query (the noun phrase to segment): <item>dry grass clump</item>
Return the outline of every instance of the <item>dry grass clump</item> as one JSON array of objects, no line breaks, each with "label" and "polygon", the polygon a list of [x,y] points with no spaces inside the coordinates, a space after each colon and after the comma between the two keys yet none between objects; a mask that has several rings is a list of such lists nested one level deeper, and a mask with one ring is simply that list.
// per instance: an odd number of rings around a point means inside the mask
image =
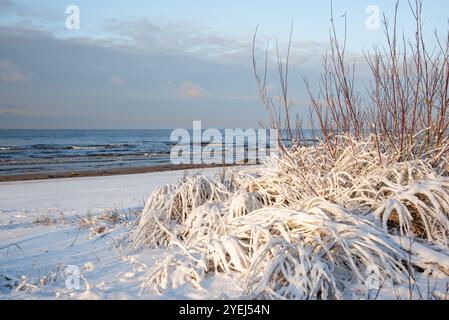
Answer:
[{"label": "dry grass clump", "polygon": [[[231,193],[227,186],[220,181],[198,175],[194,176],[185,176],[179,184],[172,186],[165,186],[158,189],[153,193],[145,205],[140,221],[140,226],[136,239],[135,246],[145,244],[156,247],[162,245],[166,245],[179,236],[184,239],[188,234],[188,230],[182,230],[175,227],[187,223],[194,223],[190,219],[190,213],[197,208],[209,201],[225,201],[230,197]],[[208,221],[203,221],[199,223],[205,224]]]},{"label": "dry grass clump", "polygon": [[36,279],[32,279],[27,276],[13,276],[9,274],[4,273],[0,273],[0,292],[3,289],[19,291],[34,292],[40,288],[43,288],[50,285],[53,285],[60,281],[65,280],[64,267],[62,264],[58,264],[54,269],[50,271],[44,276],[40,276]]},{"label": "dry grass clump", "polygon": [[48,215],[43,215],[36,217],[32,222],[38,225],[42,225],[47,226],[54,225],[58,223],[58,219],[50,216]]},{"label": "dry grass clump", "polygon": [[[420,270],[432,268],[435,273],[442,272],[449,275],[448,237],[449,233],[449,178],[441,175],[424,161],[393,162],[386,166],[373,165],[371,159],[376,151],[375,143],[367,141],[358,144],[354,139],[350,145],[342,147],[336,160],[331,159],[325,146],[321,144],[313,147],[294,147],[282,158],[273,158],[264,166],[238,171],[230,171],[213,179],[198,175],[184,177],[177,185],[163,187],[153,193],[146,205],[133,238],[133,246],[167,247],[167,255],[160,263],[157,271],[148,278],[144,288],[155,287],[162,290],[187,282],[196,287],[210,274],[240,272],[243,296],[250,298],[323,299],[342,299],[351,286],[364,284],[369,269],[375,266],[383,279],[398,283],[408,282],[415,268]],[[297,171],[310,182],[305,185]],[[413,246],[407,245],[411,239],[417,243]]]},{"label": "dry grass clump", "polygon": [[36,217],[33,221],[33,223],[37,225],[48,226],[55,225],[59,223],[66,223],[66,219],[63,212],[59,212],[59,217],[52,215],[48,213],[45,213],[41,215]]},{"label": "dry grass clump", "polygon": [[135,216],[139,214],[141,209],[137,208],[125,209],[120,209],[116,208],[111,210],[105,210],[102,213],[95,215],[90,212],[83,216],[78,216],[78,225],[80,229],[89,230],[92,237],[109,232],[118,225],[127,223],[133,221]]}]

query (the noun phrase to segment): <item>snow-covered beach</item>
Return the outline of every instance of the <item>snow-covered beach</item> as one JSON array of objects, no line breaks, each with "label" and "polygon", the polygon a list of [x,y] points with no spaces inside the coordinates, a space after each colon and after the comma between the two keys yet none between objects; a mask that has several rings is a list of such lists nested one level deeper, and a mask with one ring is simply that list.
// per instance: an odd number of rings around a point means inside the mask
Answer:
[{"label": "snow-covered beach", "polygon": [[[231,269],[225,272],[207,272],[189,280],[189,256],[195,260],[195,249],[183,252],[183,244],[172,239],[168,246],[133,248],[132,241],[140,238],[135,236],[141,226],[148,236],[163,226],[150,230],[145,228],[147,211],[142,210],[146,200],[152,195],[146,209],[151,208],[161,191],[174,189],[159,189],[163,186],[171,185],[177,188],[200,181],[219,184],[221,169],[203,169],[192,171],[179,171],[100,177],[91,177],[0,183],[0,299],[238,299],[245,296],[245,287],[249,273],[238,271],[238,266],[230,263]],[[429,247],[420,247],[416,242],[413,255],[430,253],[434,256],[422,256],[417,259],[428,259],[431,272],[416,272],[413,279],[401,283],[383,282],[381,278],[369,274],[361,275],[366,281],[348,283],[348,287],[340,287],[344,299],[444,299],[447,295],[448,285],[447,276],[431,268],[433,260],[443,265],[449,262],[447,252],[428,251]],[[255,227],[268,215],[275,219],[277,212],[284,216],[286,225],[292,219],[314,219],[314,212],[307,218],[307,213],[266,209],[256,210],[250,214],[232,218],[228,223],[228,228],[237,228],[240,220],[249,222],[241,226],[245,229]],[[267,176],[276,175],[276,168],[268,167],[237,168],[238,176],[250,179],[260,177],[260,172]],[[244,200],[247,195],[237,192],[232,197],[230,212],[254,206],[255,202]],[[213,201],[192,212],[192,218],[204,210],[210,210],[210,217],[204,217],[204,226],[208,225],[210,219],[214,220]],[[383,237],[381,230],[367,226],[373,233],[369,237]],[[363,238],[364,226],[358,226],[356,237]],[[315,228],[325,227],[329,222],[323,222],[313,224]],[[168,261],[178,261],[178,267],[167,267]],[[229,259],[244,259],[230,252]],[[217,221],[217,228],[227,219],[223,216],[223,222]],[[385,268],[391,262],[386,255]],[[216,209],[222,210],[227,206],[223,207],[220,203]],[[170,224],[170,228],[177,229],[176,224]],[[401,243],[405,251],[408,244]],[[166,267],[168,273],[160,274]],[[314,262],[316,268],[320,262]]]},{"label": "snow-covered beach", "polygon": [[[134,225],[136,217],[151,192],[158,186],[175,183],[183,175],[184,171],[99,177],[93,177],[0,183],[0,299],[112,299],[209,298],[232,297],[232,285],[228,282],[212,281],[204,286],[210,286],[208,291],[194,290],[190,288],[181,288],[175,292],[167,292],[164,296],[148,293],[140,295],[141,286],[155,264],[155,259],[163,255],[163,250],[145,250],[136,255],[127,253],[127,234]],[[78,267],[81,275],[80,289],[67,290],[67,266]],[[216,173],[219,169],[194,170],[209,175]],[[221,287],[227,283],[231,290],[225,290]],[[225,291],[231,296],[222,295]]]}]

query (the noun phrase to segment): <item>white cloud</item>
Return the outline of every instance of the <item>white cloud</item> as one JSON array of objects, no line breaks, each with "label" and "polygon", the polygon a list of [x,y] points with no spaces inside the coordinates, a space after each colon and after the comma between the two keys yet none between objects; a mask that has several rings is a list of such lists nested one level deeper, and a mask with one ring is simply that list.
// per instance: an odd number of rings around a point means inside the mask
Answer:
[{"label": "white cloud", "polygon": [[3,82],[12,83],[16,83],[25,82],[29,80],[30,80],[30,76],[25,74],[19,70],[18,71],[17,67],[10,62],[0,60],[0,80]]},{"label": "white cloud", "polygon": [[247,63],[248,53],[251,52],[251,45],[252,33],[246,33],[242,34],[238,37],[233,36],[210,27],[204,26],[191,21],[169,21],[157,19],[140,18],[142,19],[129,20],[109,19],[104,24],[104,31],[109,33],[110,39],[114,39],[116,43],[126,46],[132,46],[139,49],[154,52],[177,54],[187,54],[209,60],[216,61],[223,63]]},{"label": "white cloud", "polygon": [[202,88],[199,86],[189,81],[185,81],[180,84],[178,92],[178,96],[183,98],[200,99],[205,97],[208,95],[207,91]]},{"label": "white cloud", "polygon": [[[114,40],[116,44],[133,47],[145,51],[176,54],[186,54],[227,65],[233,64],[237,65],[248,66],[252,49],[253,30],[241,30],[237,36],[213,28],[209,26],[204,26],[192,21],[170,21],[141,17],[143,18],[132,20],[108,19],[103,26],[103,30],[109,33],[109,37]],[[323,54],[329,50],[328,42],[312,41],[302,41],[294,36],[291,51],[291,65],[316,67],[321,68]],[[256,38],[256,57],[264,58],[267,42],[270,42],[269,53],[270,62],[276,65],[276,43],[278,43],[281,56],[285,56],[288,45],[288,33],[279,39],[274,35],[261,34]]]}]

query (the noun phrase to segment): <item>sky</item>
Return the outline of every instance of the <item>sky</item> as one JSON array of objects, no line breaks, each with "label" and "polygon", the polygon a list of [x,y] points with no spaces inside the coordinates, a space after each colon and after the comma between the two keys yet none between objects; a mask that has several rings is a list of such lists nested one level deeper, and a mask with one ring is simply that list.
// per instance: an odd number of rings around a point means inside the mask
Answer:
[{"label": "sky", "polygon": [[[329,48],[330,0],[231,1],[181,0],[152,1],[136,0],[121,1],[117,0],[50,0],[44,1],[0,0],[0,128],[114,128],[191,128],[193,120],[201,120],[204,126],[218,128],[255,128],[260,121],[267,122],[267,114],[259,99],[252,68],[251,48],[254,31],[259,26],[255,52],[259,62],[263,60],[265,48],[269,40],[271,57],[274,52],[274,44],[278,41],[281,54],[285,54],[290,28],[293,21],[290,93],[295,102],[294,111],[304,115],[308,109],[308,99],[303,80],[305,76],[313,84],[318,83],[323,55]],[[348,56],[359,61],[363,52],[383,42],[383,30],[368,24],[373,16],[372,6],[392,19],[394,0],[333,0],[333,6],[338,32],[342,36],[345,16],[348,22]],[[424,0],[424,18],[427,39],[431,42],[434,29],[446,31],[449,13],[449,0]],[[413,36],[412,29],[413,25],[407,1],[402,0],[399,7],[399,25],[407,36]],[[66,21],[71,13],[65,11],[71,4],[79,8],[79,28],[68,28]],[[277,85],[276,78],[270,77],[270,87],[275,94]],[[365,77],[361,66],[360,78]]]}]

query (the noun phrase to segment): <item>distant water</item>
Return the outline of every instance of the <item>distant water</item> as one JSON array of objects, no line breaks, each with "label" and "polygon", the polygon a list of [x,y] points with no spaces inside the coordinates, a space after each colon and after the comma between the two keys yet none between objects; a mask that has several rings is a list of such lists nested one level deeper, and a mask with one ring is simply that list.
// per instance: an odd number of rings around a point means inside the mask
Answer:
[{"label": "distant water", "polygon": [[170,136],[171,130],[0,130],[0,175],[63,171],[97,170],[115,168],[138,167],[165,164],[170,162]]},{"label": "distant water", "polygon": [[62,171],[75,171],[102,170],[114,168],[122,168],[156,166],[170,163],[170,152],[173,144],[170,140],[171,130],[22,130],[0,129],[0,176],[30,173],[48,173]]}]

